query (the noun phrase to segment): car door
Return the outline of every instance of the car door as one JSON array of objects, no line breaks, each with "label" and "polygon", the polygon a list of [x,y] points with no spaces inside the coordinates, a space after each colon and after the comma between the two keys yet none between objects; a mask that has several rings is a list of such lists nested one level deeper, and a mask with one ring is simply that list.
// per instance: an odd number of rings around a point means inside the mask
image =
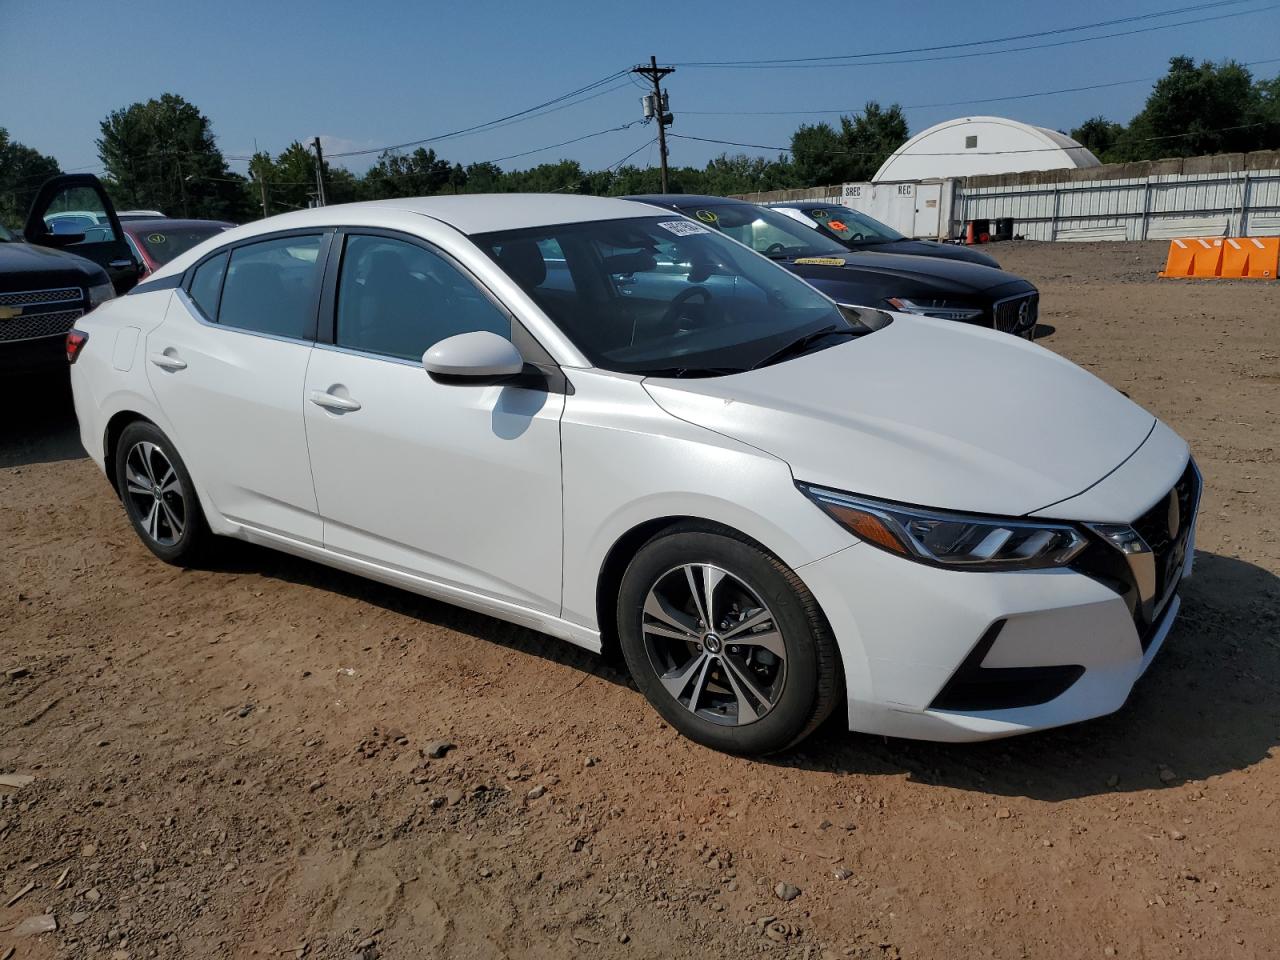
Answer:
[{"label": "car door", "polygon": [[312,470],[327,549],[422,578],[552,614],[560,610],[562,525],[559,425],[565,399],[558,368],[510,383],[471,385],[438,382],[423,369],[422,354],[441,338],[484,329],[512,338],[527,359],[551,361],[505,309],[457,261],[424,241],[395,233],[351,229],[334,248],[323,316],[334,320],[325,343],[318,343],[307,371],[305,417]]},{"label": "car door", "polygon": [[193,476],[221,515],[253,531],[320,545],[322,533],[310,471],[303,417],[303,385],[314,339],[323,268],[332,233],[328,231],[306,230],[266,236],[225,248],[194,265],[171,300],[164,322],[147,336],[147,373],[153,390],[174,431],[173,439]]},{"label": "car door", "polygon": [[25,239],[33,244],[65,250],[97,263],[105,269],[119,295],[137,284],[142,267],[129,248],[115,210],[101,183],[94,175],[72,174],[52,178],[42,185],[30,209],[24,231]]}]

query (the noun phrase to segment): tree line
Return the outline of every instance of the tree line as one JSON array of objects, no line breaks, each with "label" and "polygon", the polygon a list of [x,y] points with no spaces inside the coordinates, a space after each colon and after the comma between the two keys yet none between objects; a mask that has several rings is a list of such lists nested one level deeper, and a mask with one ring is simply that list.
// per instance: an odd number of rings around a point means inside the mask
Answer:
[{"label": "tree line", "polygon": [[[249,159],[248,176],[232,171],[213,134],[211,120],[183,97],[169,93],[113,111],[101,123],[97,147],[108,191],[120,208],[155,208],[174,216],[243,221],[307,206],[314,202],[316,161],[313,152],[297,140],[275,156],[261,151]],[[1141,111],[1125,125],[1097,115],[1070,133],[1107,163],[1280,147],[1280,77],[1256,80],[1247,67],[1231,60],[1217,64],[1181,56],[1172,58],[1167,74],[1156,82]],[[768,157],[724,153],[700,167],[678,165],[669,171],[672,191],[721,195],[869,180],[888,156],[910,137],[902,107],[871,102],[862,111],[830,123],[801,124],[790,136],[790,152]],[[433,148],[420,147],[410,152],[385,151],[363,175],[324,162],[328,203],[452,193],[561,192],[614,196],[660,191],[658,169],[629,163],[600,170],[586,170],[575,160],[561,160],[508,171],[491,162],[462,164],[438,155]],[[19,226],[40,182],[60,171],[57,161],[15,141],[0,127],[0,222]]]}]

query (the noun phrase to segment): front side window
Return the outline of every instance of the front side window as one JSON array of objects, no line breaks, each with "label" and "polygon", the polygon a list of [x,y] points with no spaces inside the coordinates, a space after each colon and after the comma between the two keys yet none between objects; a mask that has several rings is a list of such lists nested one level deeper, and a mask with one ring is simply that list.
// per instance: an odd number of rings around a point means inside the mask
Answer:
[{"label": "front side window", "polygon": [[83,185],[64,187],[55,193],[43,215],[45,229],[49,234],[58,235],[84,234],[84,238],[68,245],[69,250],[81,244],[109,242],[118,239],[111,225],[102,196],[94,187]]},{"label": "front side window", "polygon": [[[704,375],[746,369],[774,353],[781,346],[809,332],[854,328],[832,302],[788,271],[751,254],[706,225],[669,215],[549,226],[474,236],[473,240],[528,294],[597,367],[623,372],[677,375]],[[796,227],[823,241],[814,231],[797,223]]]},{"label": "front side window", "polygon": [[336,343],[340,347],[417,362],[438,341],[464,332],[489,331],[510,338],[510,319],[457,267],[444,257],[415,244],[391,238],[365,235],[348,235],[338,285]]},{"label": "front side window", "polygon": [[802,212],[818,223],[821,230],[846,243],[863,243],[872,244],[903,240],[904,236],[892,228],[864,214],[842,205],[824,205],[802,208]]},{"label": "front side window", "polygon": [[296,339],[310,339],[314,325],[316,298],[321,269],[318,260],[324,237],[319,234],[276,238],[238,247],[231,251],[217,316],[218,323],[253,332]]}]

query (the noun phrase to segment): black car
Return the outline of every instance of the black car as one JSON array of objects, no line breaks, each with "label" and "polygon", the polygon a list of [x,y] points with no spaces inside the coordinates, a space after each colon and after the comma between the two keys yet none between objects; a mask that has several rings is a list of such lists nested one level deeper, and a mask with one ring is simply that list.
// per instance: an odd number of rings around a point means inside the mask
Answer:
[{"label": "black car", "polygon": [[130,251],[113,208],[100,182],[92,175],[68,175],[52,178],[41,187],[28,217],[22,237],[0,226],[0,375],[38,373],[66,363],[65,338],[75,321],[102,301],[127,291],[136,283],[142,268]]},{"label": "black car", "polygon": [[989,266],[957,260],[902,254],[855,252],[776,210],[737,200],[705,196],[670,194],[631,196],[626,199],[668,208],[725,234],[780,263],[842,305],[874,307],[980,325],[1030,339],[1034,338],[1039,295],[1035,286],[1020,277]]},{"label": "black car", "polygon": [[853,251],[892,253],[937,257],[975,263],[999,269],[999,263],[991,256],[966,246],[908,238],[889,226],[863,213],[842,205],[812,201],[792,201],[768,204],[769,208],[779,211]]}]

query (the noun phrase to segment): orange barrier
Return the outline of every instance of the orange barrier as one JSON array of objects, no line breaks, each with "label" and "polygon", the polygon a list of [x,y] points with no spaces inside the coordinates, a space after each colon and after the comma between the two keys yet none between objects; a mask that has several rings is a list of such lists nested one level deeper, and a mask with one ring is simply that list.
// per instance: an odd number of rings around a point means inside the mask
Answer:
[{"label": "orange barrier", "polygon": [[1260,279],[1275,279],[1277,275],[1277,268],[1280,263],[1280,238],[1227,238],[1224,243],[1221,276]]},{"label": "orange barrier", "polygon": [[1165,270],[1158,274],[1163,278],[1240,278],[1275,279],[1280,258],[1280,238],[1179,238],[1171,241]]}]

